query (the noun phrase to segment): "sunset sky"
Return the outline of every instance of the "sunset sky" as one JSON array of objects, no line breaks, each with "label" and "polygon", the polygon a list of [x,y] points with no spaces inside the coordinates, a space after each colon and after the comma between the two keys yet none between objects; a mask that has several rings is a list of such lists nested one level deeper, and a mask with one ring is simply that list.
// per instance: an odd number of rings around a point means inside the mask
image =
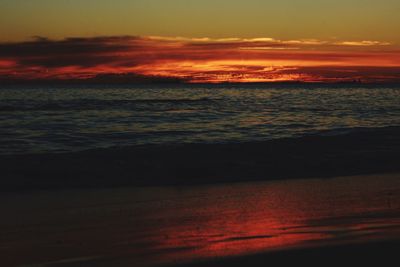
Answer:
[{"label": "sunset sky", "polygon": [[112,1],[98,0],[37,0],[33,1],[13,0],[0,0],[0,79],[86,79],[102,74],[130,74],[143,76],[176,78],[188,82],[257,82],[280,81],[318,81],[327,82],[360,80],[367,82],[400,82],[400,0],[282,0],[276,1],[254,0],[239,1],[231,0],[116,0]]}]

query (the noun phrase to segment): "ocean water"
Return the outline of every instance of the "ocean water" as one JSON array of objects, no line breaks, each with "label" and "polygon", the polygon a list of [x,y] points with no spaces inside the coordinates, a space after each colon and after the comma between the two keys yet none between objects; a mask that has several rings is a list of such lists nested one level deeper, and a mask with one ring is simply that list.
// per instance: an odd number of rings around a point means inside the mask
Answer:
[{"label": "ocean water", "polygon": [[0,154],[12,154],[61,152],[142,144],[193,143],[215,143],[257,141],[317,134],[339,134],[359,129],[383,127],[400,125],[400,86],[322,85],[206,85],[86,86],[0,86]]}]

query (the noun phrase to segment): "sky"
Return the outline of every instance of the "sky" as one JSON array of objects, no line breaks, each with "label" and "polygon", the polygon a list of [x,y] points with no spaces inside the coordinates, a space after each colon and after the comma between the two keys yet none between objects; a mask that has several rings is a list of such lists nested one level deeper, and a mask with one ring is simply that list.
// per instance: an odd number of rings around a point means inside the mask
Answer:
[{"label": "sky", "polygon": [[190,82],[235,82],[300,80],[305,81],[398,81],[400,76],[400,0],[279,0],[274,1],[262,0],[115,0],[111,1],[101,0],[0,0],[0,77],[24,79],[49,78],[65,79],[74,78],[86,79],[101,74],[132,74],[153,77],[171,77]]}]

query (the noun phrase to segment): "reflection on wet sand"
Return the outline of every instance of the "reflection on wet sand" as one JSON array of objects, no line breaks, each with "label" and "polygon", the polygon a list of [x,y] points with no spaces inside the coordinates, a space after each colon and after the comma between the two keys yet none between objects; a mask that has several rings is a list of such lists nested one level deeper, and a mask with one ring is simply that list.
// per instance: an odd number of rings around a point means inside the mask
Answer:
[{"label": "reflection on wet sand", "polygon": [[[210,186],[92,190],[52,193],[38,193],[15,196],[11,195],[1,197],[10,204],[1,204],[7,216],[0,224],[3,234],[0,243],[0,254],[10,256],[10,263],[27,264],[48,262],[66,267],[70,261],[99,266],[106,265],[117,266],[132,262],[136,266],[150,266],[180,263],[193,260],[250,254],[267,251],[353,242],[365,242],[400,237],[400,181],[398,174],[392,174],[316,180],[281,181]],[[41,227],[39,233],[33,230],[39,223]],[[17,228],[14,222],[23,222]],[[15,254],[27,256],[22,259]]]},{"label": "reflection on wet sand", "polygon": [[[394,177],[375,177],[344,178],[327,180],[309,180],[229,185],[191,189],[174,192],[179,198],[162,207],[163,218],[145,227],[151,237],[154,228],[159,237],[154,236],[155,244],[150,248],[153,256],[159,253],[163,261],[170,261],[249,254],[263,251],[308,246],[317,246],[329,243],[358,242],[390,237],[396,234],[400,238],[400,201],[398,197],[400,190],[400,182]],[[165,219],[164,215],[170,218]]]}]

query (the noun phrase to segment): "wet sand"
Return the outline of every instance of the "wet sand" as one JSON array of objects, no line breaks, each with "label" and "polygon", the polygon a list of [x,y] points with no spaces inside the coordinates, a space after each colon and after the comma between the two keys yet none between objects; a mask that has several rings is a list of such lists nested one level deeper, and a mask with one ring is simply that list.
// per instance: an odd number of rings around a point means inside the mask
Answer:
[{"label": "wet sand", "polygon": [[396,259],[400,237],[400,173],[394,173],[323,179],[293,180],[195,186],[189,186],[73,189],[54,191],[18,192],[1,193],[0,198],[0,208],[2,215],[0,222],[0,252],[2,266],[136,266],[140,267],[163,266],[260,266],[270,262],[283,264],[300,263],[314,264],[331,263],[380,261],[384,265],[389,265],[389,261]]},{"label": "wet sand", "polygon": [[269,265],[280,266],[297,266],[301,265],[312,266],[340,266],[345,265],[364,266],[390,266],[395,265],[398,260],[398,254],[400,245],[400,241],[393,241],[352,244],[320,247],[318,248],[311,248],[287,250],[271,253],[266,253],[254,255],[222,259],[189,264],[183,264],[178,266],[197,267],[205,266],[210,267],[221,267],[228,266],[232,267],[241,266],[265,266]]}]

